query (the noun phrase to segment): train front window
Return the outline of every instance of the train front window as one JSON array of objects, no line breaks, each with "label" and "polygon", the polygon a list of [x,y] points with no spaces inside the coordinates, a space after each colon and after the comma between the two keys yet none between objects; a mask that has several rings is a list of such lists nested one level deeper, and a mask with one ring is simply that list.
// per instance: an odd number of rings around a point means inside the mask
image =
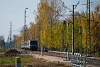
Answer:
[{"label": "train front window", "polygon": [[37,45],[37,41],[30,41],[30,44],[33,45]]}]

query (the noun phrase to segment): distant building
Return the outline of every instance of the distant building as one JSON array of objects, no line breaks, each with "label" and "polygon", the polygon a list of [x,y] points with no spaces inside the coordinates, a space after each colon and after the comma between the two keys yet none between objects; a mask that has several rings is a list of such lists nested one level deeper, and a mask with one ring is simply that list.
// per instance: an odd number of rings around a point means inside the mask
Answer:
[{"label": "distant building", "polygon": [[2,36],[4,35],[0,36],[0,40],[4,40],[4,36]]}]

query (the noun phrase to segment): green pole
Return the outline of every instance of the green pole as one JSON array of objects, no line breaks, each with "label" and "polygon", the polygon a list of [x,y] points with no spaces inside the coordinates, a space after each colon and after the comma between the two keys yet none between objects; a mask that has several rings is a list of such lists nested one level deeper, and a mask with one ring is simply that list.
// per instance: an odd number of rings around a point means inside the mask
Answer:
[{"label": "green pole", "polygon": [[90,0],[89,1],[89,40],[90,52],[90,56],[91,54],[91,41],[90,30]]},{"label": "green pole", "polygon": [[81,40],[80,43],[80,52],[81,56],[80,54],[81,60],[81,67],[82,67],[82,27],[79,27],[79,28],[80,40]]},{"label": "green pole", "polygon": [[[89,52],[91,56],[91,44],[90,31],[90,0],[87,0],[87,10],[86,15],[87,13],[86,22],[86,55],[88,54],[88,50],[89,48]],[[90,49],[89,47],[90,45]]]},{"label": "green pole", "polygon": [[69,60],[69,23],[67,21],[67,60]]},{"label": "green pole", "polygon": [[85,52],[87,56],[87,44],[88,38],[87,40],[88,36],[88,32],[87,34],[88,31],[87,30],[88,26],[87,28],[88,18],[88,0],[87,1],[87,9],[86,16],[87,14],[86,21],[86,52]]}]

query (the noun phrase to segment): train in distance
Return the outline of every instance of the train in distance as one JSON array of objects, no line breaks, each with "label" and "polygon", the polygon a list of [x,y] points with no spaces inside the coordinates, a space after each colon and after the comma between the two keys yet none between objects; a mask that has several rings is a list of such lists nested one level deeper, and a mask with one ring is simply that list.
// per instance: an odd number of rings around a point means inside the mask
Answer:
[{"label": "train in distance", "polygon": [[29,40],[29,41],[21,43],[21,49],[27,49],[32,51],[36,51],[38,48],[38,41],[36,40]]}]

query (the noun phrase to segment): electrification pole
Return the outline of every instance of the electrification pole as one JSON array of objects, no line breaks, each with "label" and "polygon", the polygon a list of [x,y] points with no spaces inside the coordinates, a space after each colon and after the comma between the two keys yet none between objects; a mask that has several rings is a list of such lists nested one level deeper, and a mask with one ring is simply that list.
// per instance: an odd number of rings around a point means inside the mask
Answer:
[{"label": "electrification pole", "polygon": [[[52,41],[52,16],[51,19],[51,45],[53,44]],[[51,48],[52,48],[53,47],[51,47]]]},{"label": "electrification pole", "polygon": [[72,29],[72,55],[74,55],[74,6],[76,5],[73,5],[73,18]]},{"label": "electrification pole", "polygon": [[10,49],[12,46],[12,22],[10,22]]},{"label": "electrification pole", "polygon": [[80,36],[79,34],[80,40],[80,54],[81,56],[80,55],[81,59],[80,57],[81,65],[80,63],[81,67],[82,67],[82,27],[79,27],[79,32]]},{"label": "electrification pole", "polygon": [[24,20],[24,47],[26,44],[26,9],[27,9],[29,8],[25,8],[25,12],[24,15],[25,13]]},{"label": "electrification pole", "polygon": [[34,41],[35,39],[35,28],[34,30]]},{"label": "electrification pole", "polygon": [[86,19],[87,17],[86,28],[86,56],[88,54],[88,50],[89,48],[89,52],[91,56],[91,43],[90,30],[90,0],[87,0],[87,13],[86,11],[87,16]]},{"label": "electrification pole", "polygon": [[72,55],[74,55],[74,10],[77,6],[79,3],[78,1],[77,5],[73,5],[73,9],[72,14],[73,12],[73,17],[72,28]]},{"label": "electrification pole", "polygon": [[63,23],[63,27],[62,34],[62,51],[63,49],[65,44],[65,40],[66,28],[66,21],[64,19]]},{"label": "electrification pole", "polygon": [[69,23],[67,21],[67,42],[66,47],[67,45],[66,49],[67,47],[67,60],[69,60]]}]

